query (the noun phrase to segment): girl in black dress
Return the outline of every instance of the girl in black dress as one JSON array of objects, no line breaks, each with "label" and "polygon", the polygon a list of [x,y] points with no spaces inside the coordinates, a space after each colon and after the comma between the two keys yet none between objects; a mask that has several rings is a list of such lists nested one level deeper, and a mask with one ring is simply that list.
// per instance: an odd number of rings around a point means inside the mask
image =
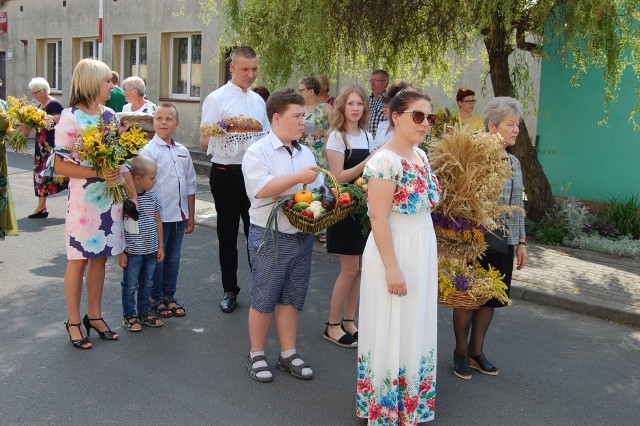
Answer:
[{"label": "girl in black dress", "polygon": [[[354,323],[354,319],[359,297],[360,285],[361,259],[368,235],[363,235],[361,224],[349,216],[327,229],[327,252],[340,255],[340,272],[334,285],[329,318],[324,334],[326,340],[343,347],[357,347],[357,329]],[[332,131],[327,140],[326,151],[330,170],[339,183],[353,183],[363,172],[365,163],[369,159],[373,138],[364,128],[368,122],[369,107],[367,98],[362,87],[355,85],[350,85],[343,88],[335,101],[331,124]]]}]

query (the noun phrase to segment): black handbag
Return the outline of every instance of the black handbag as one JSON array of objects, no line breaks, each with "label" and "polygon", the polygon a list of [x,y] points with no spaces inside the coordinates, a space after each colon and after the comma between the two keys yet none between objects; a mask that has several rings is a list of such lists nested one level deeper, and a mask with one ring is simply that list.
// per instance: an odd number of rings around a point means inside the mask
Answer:
[{"label": "black handbag", "polygon": [[[485,231],[484,235],[487,246],[486,251],[487,253],[506,254],[508,253],[508,239],[507,235],[508,229],[499,229],[492,231]],[[511,205],[512,201],[514,181],[512,177],[511,193],[510,194],[509,205]]]},{"label": "black handbag", "polygon": [[485,232],[485,241],[487,244],[486,252],[489,253],[508,254],[508,243],[506,230],[502,229],[497,229],[492,232],[489,231]]},{"label": "black handbag", "polygon": [[135,221],[139,221],[139,213],[136,207],[135,203],[133,203],[130,199],[126,199],[123,203],[123,209],[125,213]]}]

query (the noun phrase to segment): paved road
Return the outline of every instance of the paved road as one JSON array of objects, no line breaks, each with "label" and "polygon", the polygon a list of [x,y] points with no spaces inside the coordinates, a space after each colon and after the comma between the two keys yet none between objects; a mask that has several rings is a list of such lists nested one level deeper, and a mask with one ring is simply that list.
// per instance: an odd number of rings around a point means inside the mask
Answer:
[{"label": "paved road", "polygon": [[[272,384],[260,384],[250,380],[244,366],[248,343],[246,324],[250,277],[245,259],[241,262],[240,281],[244,283],[240,298],[241,307],[231,315],[221,313],[216,306],[221,293],[214,230],[201,227],[185,238],[178,296],[188,309],[187,318],[168,320],[165,327],[134,334],[125,332],[119,324],[121,312],[119,283],[121,271],[113,260],[108,263],[103,315],[121,335],[121,342],[105,342],[93,338],[94,349],[82,352],[69,345],[62,323],[66,317],[62,280],[66,262],[63,242],[65,196],[50,199],[51,218],[44,220],[19,219],[21,234],[0,243],[0,425],[112,425],[116,424],[257,425],[363,425],[354,415],[355,371],[356,351],[335,347],[322,339],[323,324],[327,316],[332,283],[339,269],[336,258],[319,252],[314,255],[313,274],[307,305],[300,315],[299,349],[316,373],[315,379],[306,383],[277,371]],[[498,311],[484,350],[501,369],[499,377],[476,375],[468,382],[453,376],[450,366],[453,348],[450,309],[439,308],[437,424],[556,425],[636,424],[640,407],[640,373],[637,367],[640,351],[640,331],[587,316],[516,300],[511,307]],[[10,180],[20,219],[25,218],[35,205],[30,181],[29,156],[10,154]],[[277,339],[273,332],[268,342],[267,355],[273,363],[277,352]]]}]

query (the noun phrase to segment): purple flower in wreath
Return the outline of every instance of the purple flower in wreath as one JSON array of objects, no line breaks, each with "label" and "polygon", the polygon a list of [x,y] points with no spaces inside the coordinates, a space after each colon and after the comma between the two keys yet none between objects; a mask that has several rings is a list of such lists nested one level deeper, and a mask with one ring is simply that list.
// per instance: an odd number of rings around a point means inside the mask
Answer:
[{"label": "purple flower in wreath", "polygon": [[223,121],[219,121],[217,124],[224,130],[226,131],[228,129],[228,125],[227,123]]},{"label": "purple flower in wreath", "polygon": [[462,273],[460,273],[456,275],[455,280],[455,285],[457,289],[463,291],[467,291],[469,288],[469,280],[467,276]]},{"label": "purple flower in wreath", "polygon": [[454,218],[444,215],[441,213],[432,213],[432,218],[434,226],[438,226],[442,228],[451,230],[457,232],[461,232],[467,230],[472,230],[474,227],[473,223],[468,220],[464,218],[458,217]]}]

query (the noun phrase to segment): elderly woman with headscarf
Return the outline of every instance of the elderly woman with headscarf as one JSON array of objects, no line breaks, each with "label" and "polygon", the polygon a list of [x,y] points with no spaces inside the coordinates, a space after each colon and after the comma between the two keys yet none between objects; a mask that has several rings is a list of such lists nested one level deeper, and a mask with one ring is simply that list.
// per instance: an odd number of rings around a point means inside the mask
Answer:
[{"label": "elderly woman with headscarf", "polygon": [[132,112],[146,113],[153,115],[156,109],[156,105],[145,98],[146,92],[146,87],[144,81],[139,77],[133,76],[125,79],[122,84],[125,98],[128,103],[124,105],[122,111],[123,113]]}]

